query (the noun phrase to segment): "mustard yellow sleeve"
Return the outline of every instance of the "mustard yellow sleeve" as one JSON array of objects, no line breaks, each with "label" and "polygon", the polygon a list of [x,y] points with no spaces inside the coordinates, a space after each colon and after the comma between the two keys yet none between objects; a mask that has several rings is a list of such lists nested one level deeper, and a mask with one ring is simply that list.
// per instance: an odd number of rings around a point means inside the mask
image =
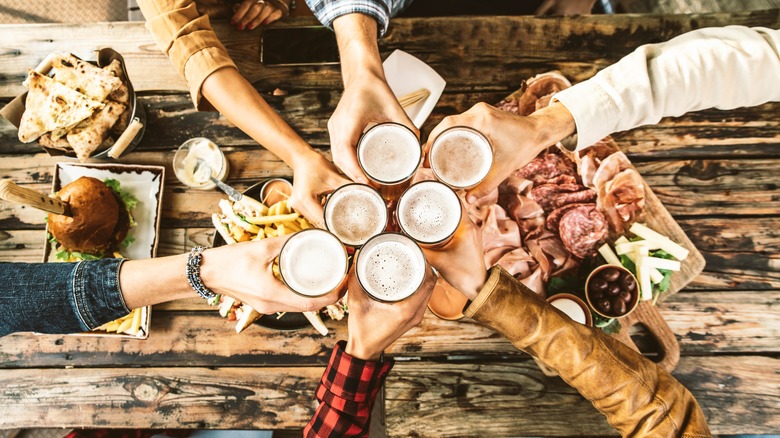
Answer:
[{"label": "mustard yellow sleeve", "polygon": [[464,314],[503,335],[515,346],[537,358],[546,366],[556,371],[561,378],[576,389],[606,416],[608,422],[624,436],[643,437],[675,436],[688,438],[711,436],[703,412],[692,394],[670,374],[620,342],[606,335],[599,329],[585,326],[573,321],[514,278],[500,266],[491,268],[488,280],[472,303],[464,310]]},{"label": "mustard yellow sleeve", "polygon": [[237,68],[210,25],[208,17],[199,13],[193,0],[138,0],[138,4],[146,20],[146,25],[159,47],[171,60],[177,70],[187,82],[194,103],[198,111],[208,107],[203,100],[201,92],[202,85],[206,78],[214,72],[225,67]]}]

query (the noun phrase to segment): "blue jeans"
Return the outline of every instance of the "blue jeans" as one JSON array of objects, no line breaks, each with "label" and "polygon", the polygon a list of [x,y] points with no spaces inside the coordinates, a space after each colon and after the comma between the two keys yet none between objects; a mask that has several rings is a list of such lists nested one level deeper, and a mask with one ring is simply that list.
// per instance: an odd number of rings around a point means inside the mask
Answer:
[{"label": "blue jeans", "polygon": [[130,312],[125,304],[119,285],[119,270],[123,259],[105,259],[94,261],[85,261],[77,263],[0,263],[0,336],[22,331],[33,331],[43,333],[69,333],[87,331],[125,315]]}]

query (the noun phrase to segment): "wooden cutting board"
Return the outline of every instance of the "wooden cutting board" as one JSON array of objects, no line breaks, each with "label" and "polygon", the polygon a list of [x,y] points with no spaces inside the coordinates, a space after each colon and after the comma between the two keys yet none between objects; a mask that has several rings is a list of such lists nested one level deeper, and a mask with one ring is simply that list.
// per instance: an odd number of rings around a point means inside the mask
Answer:
[{"label": "wooden cutting board", "polygon": [[[703,271],[705,264],[704,258],[669,212],[654,193],[646,181],[642,178],[645,190],[645,206],[639,221],[654,230],[668,237],[689,250],[689,255],[681,264],[681,271],[672,273],[670,288],[659,296],[658,301],[663,301],[669,296],[681,290]],[[611,335],[636,351],[640,350],[629,334],[643,328],[653,339],[658,346],[658,356],[653,358],[661,366],[670,373],[676,366],[680,357],[679,345],[674,334],[652,301],[642,301],[634,312],[620,320],[621,330]],[[518,101],[525,90],[525,85],[507,97],[507,101]],[[621,150],[611,137],[608,141],[616,152]],[[540,364],[542,371],[551,376],[548,371]]]}]

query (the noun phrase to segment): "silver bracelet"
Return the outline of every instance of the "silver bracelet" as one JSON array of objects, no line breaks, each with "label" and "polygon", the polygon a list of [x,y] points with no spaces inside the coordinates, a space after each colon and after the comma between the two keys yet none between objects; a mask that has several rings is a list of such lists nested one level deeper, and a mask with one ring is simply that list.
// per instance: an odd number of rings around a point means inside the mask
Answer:
[{"label": "silver bracelet", "polygon": [[205,286],[200,276],[200,266],[202,259],[202,253],[205,248],[201,246],[197,246],[192,248],[192,249],[188,256],[186,267],[186,275],[188,282],[195,292],[201,297],[207,300],[211,300],[215,299],[217,295]]}]

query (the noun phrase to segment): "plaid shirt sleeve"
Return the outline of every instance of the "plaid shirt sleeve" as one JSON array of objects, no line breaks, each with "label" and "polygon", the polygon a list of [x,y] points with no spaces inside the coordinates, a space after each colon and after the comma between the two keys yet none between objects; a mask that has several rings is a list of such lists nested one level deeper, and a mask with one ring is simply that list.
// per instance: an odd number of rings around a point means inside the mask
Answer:
[{"label": "plaid shirt sleeve", "polygon": [[316,391],[316,397],[320,403],[313,417],[304,429],[304,436],[308,438],[323,437],[368,436],[371,412],[376,397],[394,363],[392,359],[383,362],[365,361],[351,356],[344,351],[347,342],[341,340],[334,348],[328,365]]},{"label": "plaid shirt sleeve", "polygon": [[386,33],[390,21],[390,17],[394,15],[408,3],[412,0],[392,1],[394,0],[306,0],[306,3],[318,20],[325,26],[332,29],[332,22],[338,17],[352,13],[361,13],[373,17],[377,22],[380,37]]}]

